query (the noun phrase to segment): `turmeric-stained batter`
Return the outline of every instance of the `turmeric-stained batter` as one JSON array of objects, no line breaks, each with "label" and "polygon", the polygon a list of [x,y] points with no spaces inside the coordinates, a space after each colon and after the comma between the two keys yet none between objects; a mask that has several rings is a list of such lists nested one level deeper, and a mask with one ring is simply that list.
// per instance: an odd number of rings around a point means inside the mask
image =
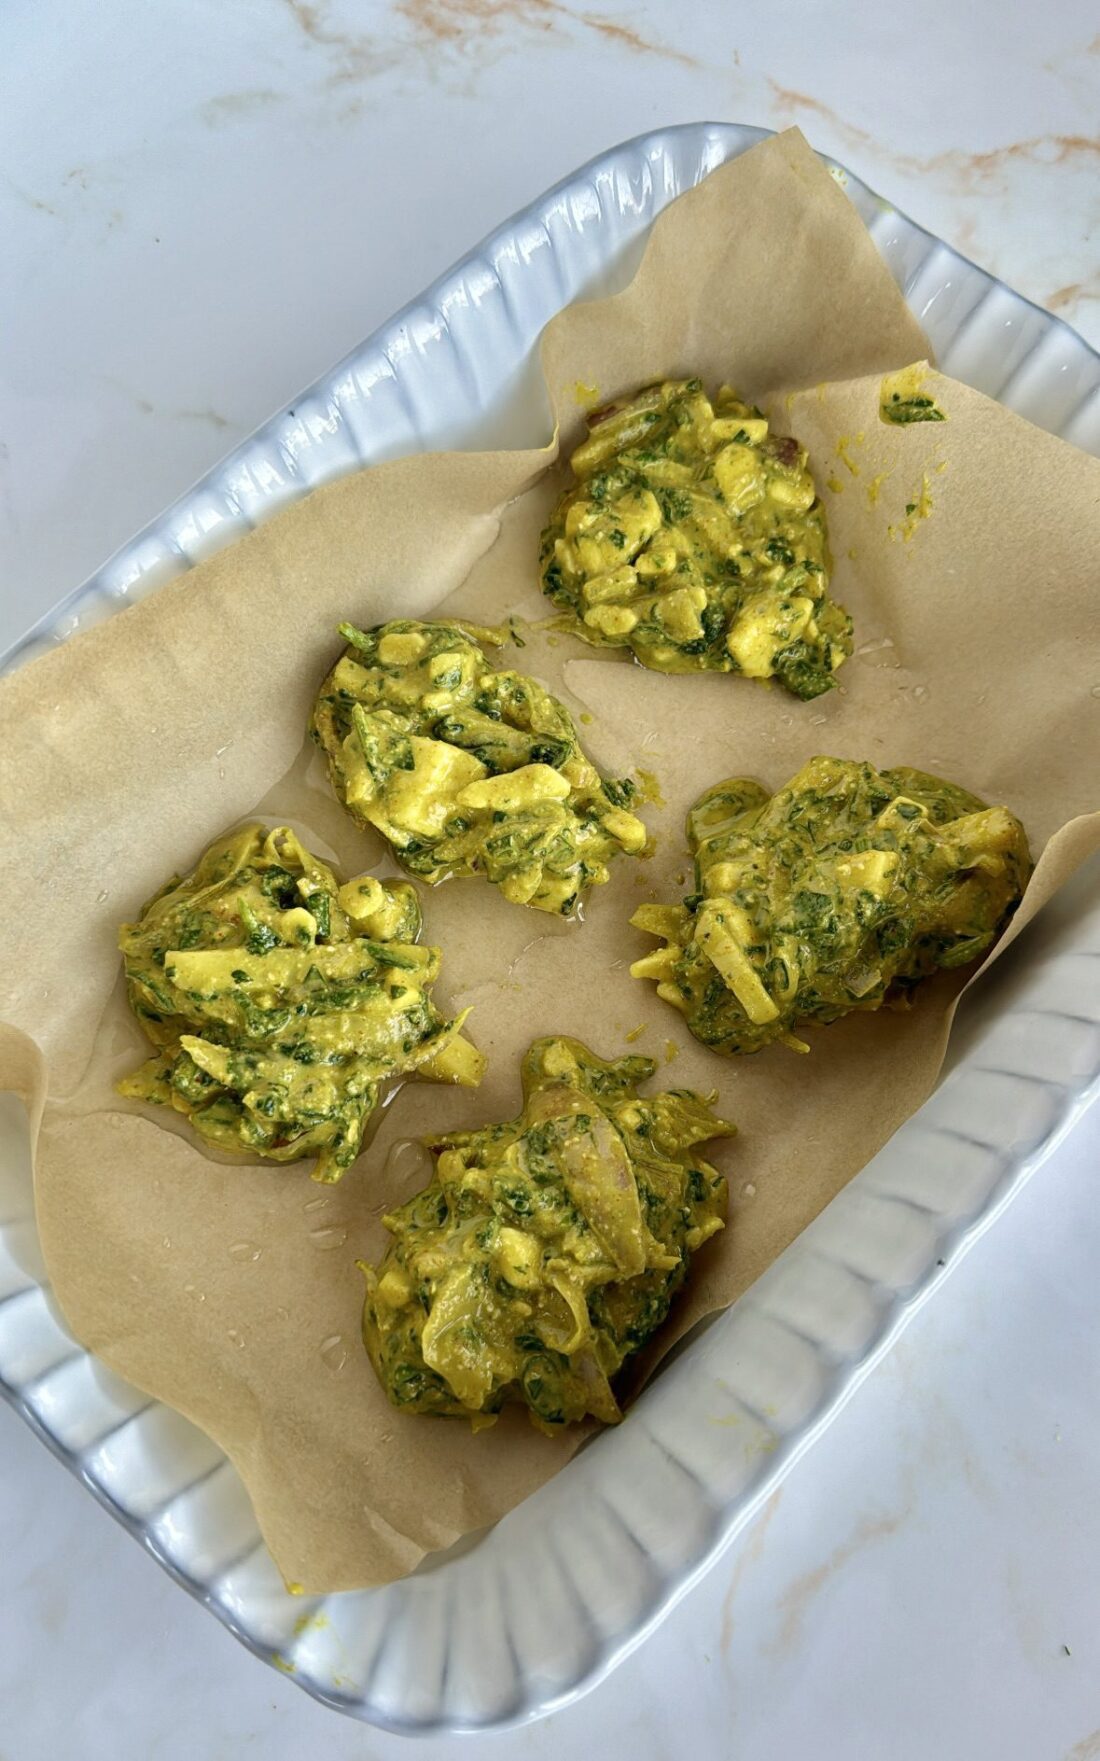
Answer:
[{"label": "turmeric-stained batter", "polygon": [[340,887],[330,869],[304,848],[290,829],[249,825],[209,847],[191,875],[173,879],[120,934],[130,1004],[158,1053],[117,1086],[126,1096],[171,1106],[217,1147],[285,1162],[316,1155],[315,1179],[336,1181],[360,1151],[364,1126],[387,1080],[408,1073],[474,1087],[483,1073],[484,1059],[460,1033],[466,1012],[449,1022],[438,1014],[429,996],[440,962],[439,949],[416,946],[422,916],[411,884],[360,877]]},{"label": "turmeric-stained batter", "polygon": [[695,1038],[723,1053],[750,1053],[777,1039],[805,1052],[794,1031],[803,1023],[828,1023],[849,1012],[903,1002],[920,980],[937,969],[962,967],[988,950],[1019,900],[1031,869],[1026,834],[1013,813],[928,774],[904,768],[878,773],[871,765],[819,756],[773,796],[751,779],[731,779],[705,792],[688,816],[688,835],[696,860],[695,892],[680,905],[642,905],[631,923],[665,940],[665,947],[634,962],[633,975],[656,980],[658,994],[682,1012]]},{"label": "turmeric-stained batter", "polygon": [[724,1224],[726,1181],[696,1153],[696,1146],[734,1130],[691,1091],[670,1091],[641,1099],[636,1087],[656,1070],[654,1060],[636,1056],[605,1063],[575,1039],[547,1038],[534,1041],[522,1064],[524,1111],[513,1121],[432,1140],[436,1172],[428,1187],[383,1220],[395,1238],[377,1270],[368,1266],[363,1338],[380,1379],[394,1405],[417,1413],[468,1414],[488,1424],[506,1401],[523,1402],[537,1427],[550,1431],[590,1414],[612,1423],[621,1415],[609,1378],[661,1326],[693,1253]]},{"label": "turmeric-stained batter", "polygon": [[608,863],[620,850],[638,854],[646,844],[646,827],[627,807],[635,791],[632,782],[604,780],[582,751],[572,719],[564,706],[527,675],[491,668],[483,647],[503,643],[505,633],[452,623],[397,620],[366,631],[341,625],[348,649],[324,683],[314,709],[311,730],[327,756],[334,789],[355,818],[380,830],[405,868],[432,884],[451,876],[483,875],[511,901],[571,917],[586,890],[608,880]]},{"label": "turmeric-stained batter", "polygon": [[563,497],[542,537],[540,561],[543,590],[568,614],[575,633],[591,643],[629,648],[643,665],[663,672],[719,671],[761,679],[775,677],[799,698],[814,698],[832,687],[834,672],[851,650],[851,623],[846,611],[828,597],[829,559],[824,512],[798,441],[771,433],[763,415],[723,386],[712,405],[697,379],[659,383],[587,417],[590,436],[571,456],[577,484]]}]

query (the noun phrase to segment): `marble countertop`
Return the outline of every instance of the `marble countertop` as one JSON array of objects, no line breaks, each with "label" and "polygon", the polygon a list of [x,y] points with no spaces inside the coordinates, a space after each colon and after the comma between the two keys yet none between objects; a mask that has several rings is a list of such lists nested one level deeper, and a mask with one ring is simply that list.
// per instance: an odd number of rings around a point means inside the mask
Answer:
[{"label": "marble countertop", "polygon": [[[649,127],[706,117],[778,126],[792,122],[921,222],[1100,343],[1099,36],[1088,0],[1008,15],[989,0],[926,6],[918,22],[895,7],[805,4],[740,20],[734,8],[528,0],[199,0],[168,9],[133,0],[45,0],[0,16],[0,633],[20,631],[220,456],[499,221],[596,151]],[[1100,1756],[1100,1650],[1094,1574],[1100,1547],[1100,1214],[1093,1200],[1100,1120],[1095,1108],[938,1294],[749,1530],[655,1636],[590,1697],[544,1723],[479,1742],[501,1758],[620,1756],[785,1761],[880,1754],[894,1761],[1084,1761]],[[409,1749],[325,1711],[252,1659],[156,1569],[6,1409],[0,1409],[0,1756],[3,1761],[217,1761],[254,1754],[382,1761]],[[433,1758],[470,1752],[461,1739],[429,1744]]]}]

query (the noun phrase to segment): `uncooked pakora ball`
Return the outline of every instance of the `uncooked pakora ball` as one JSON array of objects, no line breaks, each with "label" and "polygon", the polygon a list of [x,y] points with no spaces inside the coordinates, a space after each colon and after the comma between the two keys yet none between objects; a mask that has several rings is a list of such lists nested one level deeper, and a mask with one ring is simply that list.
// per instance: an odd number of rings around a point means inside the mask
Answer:
[{"label": "uncooked pakora ball", "polygon": [[818,756],[773,796],[751,779],[731,779],[705,792],[688,816],[688,835],[695,859],[695,892],[680,905],[642,905],[630,921],[667,944],[630,967],[634,976],[656,980],[658,994],[682,1012],[694,1037],[721,1053],[751,1053],[777,1039],[806,1052],[796,1030],[803,1024],[832,1022],[851,1011],[903,1003],[920,981],[936,969],[963,967],[988,951],[1022,895],[1032,867],[1024,828],[1006,807],[989,805],[957,786],[911,768],[879,772],[868,764]]},{"label": "uncooked pakora ball", "polygon": [[403,1073],[471,1086],[480,1082],[485,1060],[459,1032],[467,1012],[449,1021],[438,1013],[429,995],[440,965],[439,949],[417,946],[422,914],[411,884],[360,877],[340,887],[331,870],[303,847],[292,830],[251,824],[211,844],[190,876],[173,878],[120,933],[129,1002],[157,1054],[117,1085],[123,1095],[172,1107],[217,1148],[285,1162],[316,1156],[314,1179],[336,1181],[359,1152],[365,1123],[379,1101],[383,1085]]},{"label": "uncooked pakora ball", "polygon": [[490,1423],[505,1402],[524,1403],[537,1427],[551,1432],[588,1414],[612,1423],[621,1416],[610,1378],[663,1322],[694,1252],[724,1225],[726,1182],[697,1152],[697,1146],[735,1129],[714,1115],[705,1099],[689,1091],[667,1091],[642,1099],[636,1087],[655,1073],[654,1060],[637,1056],[606,1063],[574,1039],[535,1040],[522,1063],[524,1110],[516,1120],[434,1139],[435,1176],[426,1188],[383,1220],[395,1238],[377,1269],[368,1266],[363,1338],[381,1383],[395,1406],[414,1413],[471,1415],[476,1425]]},{"label": "uncooked pakora ball", "polygon": [[543,590],[569,617],[569,628],[590,643],[629,648],[644,666],[667,673],[724,672],[760,679],[775,677],[800,699],[814,698],[834,686],[834,672],[851,650],[851,620],[828,593],[830,568],[825,519],[802,447],[792,438],[773,434],[761,413],[723,386],[712,404],[695,378],[654,385],[588,416],[589,436],[570,458],[576,484],[564,495],[541,539],[540,565]]},{"label": "uncooked pakora ball", "polygon": [[332,786],[353,817],[380,830],[404,867],[432,885],[451,876],[483,875],[513,902],[570,917],[588,888],[608,880],[608,863],[620,850],[638,854],[646,843],[645,826],[628,808],[633,784],[604,779],[582,751],[572,719],[562,704],[532,679],[518,672],[492,669],[483,648],[504,642],[503,632],[452,623],[396,620],[365,631],[341,624],[348,649],[321,687],[310,729],[327,756]]}]

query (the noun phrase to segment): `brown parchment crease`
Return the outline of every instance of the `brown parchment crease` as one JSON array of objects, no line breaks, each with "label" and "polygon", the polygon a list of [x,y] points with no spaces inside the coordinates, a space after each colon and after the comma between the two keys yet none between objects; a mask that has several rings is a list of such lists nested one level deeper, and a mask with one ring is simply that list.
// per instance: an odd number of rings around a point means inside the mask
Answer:
[{"label": "brown parchment crease", "polygon": [[122,1375],[189,1415],[229,1452],[249,1488],[266,1540],[286,1577],[317,1591],[385,1581],[509,1509],[567,1460],[578,1438],[543,1439],[514,1411],[488,1432],[398,1414],[386,1404],[357,1342],[362,1285],[353,1260],[382,1250],[380,1213],[420,1180],[413,1160],[390,1147],[423,1131],[511,1114],[518,1105],[517,1058],[535,1032],[578,1033],[604,1055],[646,1050],[662,1060],[659,1082],[712,1088],[743,1134],[719,1156],[731,1182],[730,1228],[703,1254],[662,1344],[745,1288],[918,1106],[936,1079],[960,978],[935,980],[912,1013],[858,1016],[814,1035],[809,1059],[776,1048],[748,1061],[717,1060],[689,1039],[678,1018],[625,968],[651,942],[626,924],[637,902],[683,891],[682,815],[701,786],[739,772],[778,786],[815,751],[937,770],[1021,814],[1041,859],[1017,925],[1029,917],[1100,840],[1096,560],[1100,552],[1100,465],[959,384],[928,374],[948,422],[895,429],[878,420],[879,373],[927,355],[927,346],[854,211],[794,130],[720,169],[658,220],[637,278],[624,294],[564,312],[544,338],[543,364],[566,442],[579,424],[578,382],[605,397],[670,371],[734,382],[807,444],[830,519],[837,594],[854,613],[857,649],[837,691],[811,705],[736,678],[662,678],[545,630],[506,656],[567,696],[594,756],[609,769],[654,772],[663,799],[645,810],[658,842],[651,861],[621,860],[578,927],[517,909],[480,882],[454,883],[425,895],[426,936],[445,950],[440,1001],[475,1004],[469,1030],[492,1060],[480,1093],[407,1085],[388,1108],[372,1146],[336,1190],[316,1188],[303,1165],[284,1169],[212,1161],[189,1136],[116,1100],[110,1082],[144,1053],[118,984],[117,924],[225,828],[256,811],[290,821],[347,872],[393,869],[380,842],[350,825],[301,747],[317,681],[337,654],[336,621],[428,614],[443,602],[480,618],[545,615],[534,568],[538,529],[561,484],[554,451],[413,457],[323,487],[192,572],[0,684],[2,773],[0,1080],[43,1111],[36,1149],[36,1208],[53,1288],[75,1333]]}]

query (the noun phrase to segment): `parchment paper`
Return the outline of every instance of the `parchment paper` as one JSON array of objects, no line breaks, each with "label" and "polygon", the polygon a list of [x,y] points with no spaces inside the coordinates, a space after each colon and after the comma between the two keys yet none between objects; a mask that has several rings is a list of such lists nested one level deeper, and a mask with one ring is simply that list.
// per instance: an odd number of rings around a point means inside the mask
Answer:
[{"label": "parchment paper", "polygon": [[719,1155],[732,1187],[730,1226],[703,1254],[661,1346],[746,1287],[928,1094],[941,1060],[958,976],[930,984],[912,1013],[859,1016],[817,1033],[809,1059],[776,1048],[741,1062],[709,1055],[626,964],[653,943],[626,924],[636,903],[684,890],[683,813],[702,786],[736,772],[779,786],[814,752],[931,768],[1019,812],[1041,857],[1018,926],[1100,841],[1096,783],[1100,750],[1095,574],[1100,545],[1100,465],[958,384],[928,376],[948,422],[895,429],[878,420],[879,374],[928,352],[856,214],[795,131],[721,169],[658,220],[639,275],[625,294],[566,312],[547,333],[543,363],[566,440],[579,424],[577,382],[605,397],[671,371],[730,380],[808,444],[830,518],[838,595],[854,613],[857,649],[836,692],[812,704],[732,678],[665,679],[545,630],[505,657],[561,690],[579,714],[590,751],[608,769],[654,772],[663,802],[645,810],[658,842],[651,861],[621,859],[577,926],[513,907],[485,884],[462,881],[425,894],[426,936],[445,950],[440,1004],[475,1003],[469,1028],[492,1062],[479,1093],[408,1084],[388,1108],[371,1147],[336,1190],[316,1188],[303,1165],[283,1169],[215,1161],[172,1119],[119,1102],[110,1083],[145,1053],[122,996],[115,933],[170,871],[187,869],[210,840],[246,815],[287,820],[345,871],[394,872],[382,845],[343,816],[301,743],[312,696],[338,649],[336,621],[427,614],[457,588],[451,607],[482,618],[546,615],[534,568],[538,530],[560,486],[554,451],[408,458],[325,487],[149,599],[28,667],[0,687],[3,813],[0,912],[4,941],[0,1082],[23,1092],[37,1118],[36,1205],[52,1285],[76,1334],[121,1374],[186,1413],[228,1450],[249,1488],[266,1539],[286,1577],[316,1591],[384,1581],[506,1511],[566,1461],[580,1437],[546,1440],[513,1411],[489,1431],[397,1414],[385,1401],[357,1341],[362,1287],[353,1259],[383,1250],[379,1215],[424,1178],[409,1137],[516,1111],[518,1056],[535,1033],[576,1033],[606,1056],[633,1048],[661,1058],[660,1082],[714,1089],[743,1134]]}]

